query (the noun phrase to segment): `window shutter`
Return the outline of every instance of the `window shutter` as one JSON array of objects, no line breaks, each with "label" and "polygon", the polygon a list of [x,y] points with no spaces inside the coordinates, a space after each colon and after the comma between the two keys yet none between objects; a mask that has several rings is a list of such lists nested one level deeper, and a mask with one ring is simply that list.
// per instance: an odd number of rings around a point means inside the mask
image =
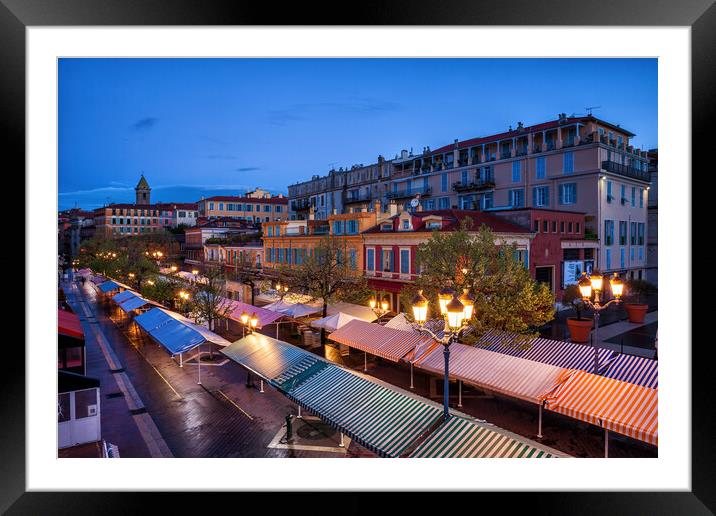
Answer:
[{"label": "window shutter", "polygon": [[564,204],[564,195],[565,185],[560,185],[559,188],[559,204]]},{"label": "window shutter", "polygon": [[537,189],[538,188],[534,187],[532,189],[532,206],[535,207],[537,206]]}]

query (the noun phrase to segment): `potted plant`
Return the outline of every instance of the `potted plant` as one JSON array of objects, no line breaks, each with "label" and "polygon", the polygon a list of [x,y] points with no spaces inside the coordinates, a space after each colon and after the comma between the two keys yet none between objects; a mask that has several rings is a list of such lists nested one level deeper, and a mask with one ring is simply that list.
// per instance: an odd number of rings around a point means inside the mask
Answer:
[{"label": "potted plant", "polygon": [[629,322],[634,323],[643,323],[649,305],[645,303],[645,297],[651,289],[651,284],[644,280],[634,279],[627,281],[624,307],[627,313]]},{"label": "potted plant", "polygon": [[579,343],[588,343],[593,321],[591,318],[582,317],[582,313],[586,307],[582,300],[581,293],[577,284],[571,284],[565,290],[562,299],[562,304],[573,307],[576,313],[576,317],[571,317],[567,318],[567,325],[570,333],[571,341]]}]

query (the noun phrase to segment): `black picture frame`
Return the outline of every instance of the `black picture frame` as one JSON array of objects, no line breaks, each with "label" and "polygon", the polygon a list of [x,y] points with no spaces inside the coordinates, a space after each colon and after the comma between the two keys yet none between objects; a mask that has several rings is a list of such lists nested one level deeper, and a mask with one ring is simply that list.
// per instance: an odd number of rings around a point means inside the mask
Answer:
[{"label": "black picture frame", "polygon": [[[712,149],[710,124],[714,117],[716,82],[716,7],[712,0],[651,1],[635,0],[580,2],[557,0],[503,0],[491,3],[465,0],[430,2],[423,0],[350,4],[342,17],[333,13],[340,4],[300,3],[280,5],[258,2],[179,0],[0,0],[0,101],[2,117],[2,140],[6,143],[5,164],[9,163],[5,177],[15,176],[18,191],[25,191],[20,171],[25,169],[25,28],[30,26],[101,25],[294,25],[490,25],[691,26],[692,46],[692,143],[694,162],[706,162],[706,153]],[[692,492],[586,493],[510,493],[509,507],[532,514],[711,514],[716,506],[716,491],[713,487],[716,428],[713,423],[712,388],[709,357],[711,344],[692,347]],[[126,493],[25,493],[25,398],[24,357],[19,355],[4,369],[0,427],[0,510],[9,514],[129,513],[153,511],[145,496]],[[190,495],[162,494],[162,510],[172,510],[172,504],[188,510],[192,503],[205,507],[219,507],[217,501]],[[342,512],[367,509],[382,502],[353,493],[341,497]],[[267,497],[275,511],[288,510],[297,502],[294,494],[274,493]],[[473,495],[473,504],[487,509],[494,494]],[[417,502],[422,504],[422,496],[399,497],[404,511]],[[449,495],[437,495],[436,502]]]}]

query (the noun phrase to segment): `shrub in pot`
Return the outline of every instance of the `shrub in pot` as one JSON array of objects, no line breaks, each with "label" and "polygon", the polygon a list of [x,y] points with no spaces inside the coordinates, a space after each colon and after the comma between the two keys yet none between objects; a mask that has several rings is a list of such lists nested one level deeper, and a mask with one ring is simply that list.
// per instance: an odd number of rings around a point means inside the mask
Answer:
[{"label": "shrub in pot", "polygon": [[646,295],[652,290],[653,286],[648,282],[644,280],[632,279],[627,281],[626,287],[624,307],[627,313],[629,322],[634,323],[643,323],[648,309],[648,304],[646,304]]},{"label": "shrub in pot", "polygon": [[567,318],[567,325],[569,329],[571,341],[579,343],[588,343],[593,320],[589,318],[582,317],[582,314],[586,307],[582,299],[578,285],[574,284],[568,286],[565,290],[562,299],[562,303],[572,307],[576,313],[576,317],[571,317]]}]

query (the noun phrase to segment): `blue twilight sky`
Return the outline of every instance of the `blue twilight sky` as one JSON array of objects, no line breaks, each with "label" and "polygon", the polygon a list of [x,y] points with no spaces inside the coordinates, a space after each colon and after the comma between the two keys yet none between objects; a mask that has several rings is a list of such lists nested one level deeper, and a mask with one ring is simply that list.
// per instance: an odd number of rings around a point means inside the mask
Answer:
[{"label": "blue twilight sky", "polygon": [[335,168],[375,162],[379,154],[391,159],[403,148],[420,152],[425,145],[434,149],[451,142],[504,131],[522,121],[526,126],[554,119],[559,112],[584,114],[587,106],[600,106],[593,114],[636,133],[633,144],[644,149],[657,147],[657,59],[61,59],[59,63],[59,208],[95,208],[107,202],[133,202],[133,189],[143,171],[152,188],[152,200],[186,202],[217,194],[239,194],[255,186],[286,194],[288,185]]}]

